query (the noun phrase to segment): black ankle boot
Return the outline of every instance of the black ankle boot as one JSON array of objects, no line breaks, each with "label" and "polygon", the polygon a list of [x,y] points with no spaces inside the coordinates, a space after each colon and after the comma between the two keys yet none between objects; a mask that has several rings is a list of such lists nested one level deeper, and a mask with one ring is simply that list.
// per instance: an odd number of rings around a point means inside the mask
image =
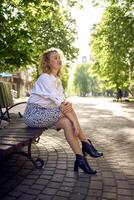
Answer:
[{"label": "black ankle boot", "polygon": [[102,157],[103,155],[103,153],[102,152],[98,152],[98,151],[93,145],[90,139],[88,139],[88,140],[92,147],[94,151],[99,153],[99,155],[100,153]]},{"label": "black ankle boot", "polygon": [[90,140],[88,138],[89,143],[84,141],[80,142],[82,143],[82,151],[84,156],[86,156],[88,154],[92,157],[97,158],[103,156],[103,153],[102,152],[98,152],[95,148]]},{"label": "black ankle boot", "polygon": [[78,168],[80,168],[86,173],[91,174],[95,174],[98,172],[95,170],[91,169],[85,157],[81,155],[77,154],[76,155],[76,159],[74,165],[74,171],[77,171],[78,173]]}]

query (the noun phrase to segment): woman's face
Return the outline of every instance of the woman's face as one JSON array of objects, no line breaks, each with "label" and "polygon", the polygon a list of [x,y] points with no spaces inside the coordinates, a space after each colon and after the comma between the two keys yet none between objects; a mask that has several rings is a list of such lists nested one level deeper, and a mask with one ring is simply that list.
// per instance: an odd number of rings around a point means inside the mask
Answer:
[{"label": "woman's face", "polygon": [[61,57],[58,53],[59,52],[53,52],[50,54],[49,63],[50,64],[52,71],[54,69],[55,70],[59,70],[61,68],[62,64]]}]

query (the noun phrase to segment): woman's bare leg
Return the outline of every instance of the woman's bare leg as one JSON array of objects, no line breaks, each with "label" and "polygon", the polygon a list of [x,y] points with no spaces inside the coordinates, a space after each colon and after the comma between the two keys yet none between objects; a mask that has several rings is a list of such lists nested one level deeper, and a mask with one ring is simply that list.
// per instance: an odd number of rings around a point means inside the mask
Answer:
[{"label": "woman's bare leg", "polygon": [[77,171],[78,173],[78,168],[80,168],[85,172],[89,174],[95,174],[97,173],[95,169],[94,171],[89,165],[86,159],[83,155],[82,150],[81,150],[78,137],[75,135],[73,131],[74,131],[73,128],[71,121],[66,117],[62,117],[64,118],[60,118],[56,124],[57,129],[58,128],[60,128],[64,129],[64,132],[66,139],[73,151],[76,155],[76,159],[74,163],[74,171]]},{"label": "woman's bare leg", "polygon": [[[84,133],[81,128],[76,114],[74,110],[73,109],[69,112],[66,113],[68,114],[64,113],[67,115],[66,120],[67,118],[71,125],[71,129],[72,130],[71,134],[75,136],[75,140],[77,137],[77,142],[78,144],[78,139],[80,140],[82,144],[82,149],[85,156],[86,154],[86,153],[93,157],[99,157],[103,155],[103,153],[102,152],[98,152],[92,144],[90,140],[87,139]],[[69,143],[70,143],[70,145],[76,154],[81,154],[77,152],[80,152],[80,146],[78,146],[77,150],[75,145],[75,148],[73,148],[74,146],[69,142],[73,142],[73,144],[74,144],[73,140],[69,137],[69,139],[67,139]],[[79,133],[78,131],[76,135],[76,129],[74,133],[74,131],[75,126],[73,125],[75,124],[71,122],[72,120],[72,119],[77,122],[77,123],[79,127]],[[71,117],[71,121],[70,119]],[[73,129],[72,127],[74,127]],[[67,138],[67,136],[65,137]]]},{"label": "woman's bare leg", "polygon": [[82,150],[81,150],[78,138],[74,133],[73,127],[71,121],[66,117],[62,117],[64,118],[60,118],[56,124],[56,127],[64,130],[64,133],[67,141],[75,154],[79,154],[82,155]]},{"label": "woman's bare leg", "polygon": [[70,122],[71,120],[74,126],[74,129],[75,127],[77,132],[76,133],[76,137],[77,135],[80,140],[81,141],[85,141],[89,143],[84,133],[81,128],[79,121],[76,114],[74,110],[72,108],[72,111],[70,112],[65,113],[65,115],[66,115],[69,120],[70,118]]}]

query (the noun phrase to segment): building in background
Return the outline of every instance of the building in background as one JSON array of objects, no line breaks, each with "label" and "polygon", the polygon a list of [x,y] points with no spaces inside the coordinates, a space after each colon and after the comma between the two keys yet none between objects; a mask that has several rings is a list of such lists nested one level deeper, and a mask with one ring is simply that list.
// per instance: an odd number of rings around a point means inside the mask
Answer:
[{"label": "building in background", "polygon": [[2,72],[4,73],[0,73],[0,82],[8,82],[10,84],[12,93],[14,98],[18,98],[22,97],[29,96],[33,85],[32,78],[32,73],[30,69],[25,70],[27,71],[23,71],[19,70],[18,72],[10,74],[8,73]]}]

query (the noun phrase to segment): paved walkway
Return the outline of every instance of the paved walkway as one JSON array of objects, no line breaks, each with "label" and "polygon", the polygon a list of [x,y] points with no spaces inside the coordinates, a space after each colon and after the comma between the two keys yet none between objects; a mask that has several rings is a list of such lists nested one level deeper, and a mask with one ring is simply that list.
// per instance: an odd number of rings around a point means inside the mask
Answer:
[{"label": "paved walkway", "polygon": [[14,199],[23,200],[59,200],[130,200],[134,199],[134,116],[134,104],[110,102],[110,100],[81,98],[72,98],[71,101],[73,102],[80,120],[80,122],[87,135],[93,142],[97,148],[104,152],[104,157],[95,159],[88,157],[88,160],[92,168],[97,169],[98,173],[91,176],[84,173],[80,170],[78,174],[73,172],[74,155],[72,152],[65,139],[62,131],[58,132],[50,130],[46,131],[41,137],[40,143],[37,145],[41,151],[38,152],[36,146],[33,146],[33,155],[36,156],[40,152],[40,156],[45,160],[45,167],[40,170],[33,169],[31,163],[24,158],[15,156],[7,161],[2,163],[0,167],[0,191],[1,199],[6,200],[16,200]]}]

